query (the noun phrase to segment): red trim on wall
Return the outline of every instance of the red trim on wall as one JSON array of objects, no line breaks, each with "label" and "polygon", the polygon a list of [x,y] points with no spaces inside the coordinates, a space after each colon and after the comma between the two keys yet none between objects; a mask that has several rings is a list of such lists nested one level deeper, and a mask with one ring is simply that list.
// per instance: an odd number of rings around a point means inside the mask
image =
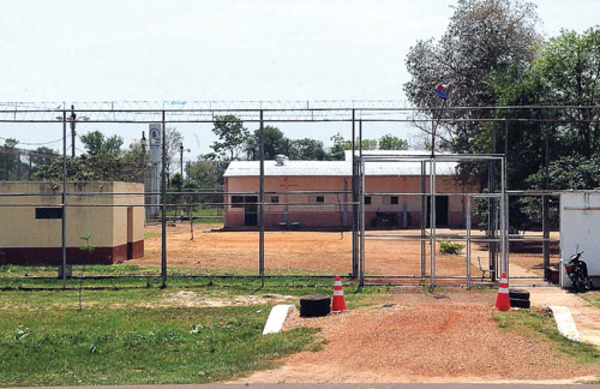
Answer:
[{"label": "red trim on wall", "polygon": [[[142,257],[144,253],[144,240],[131,243],[133,256],[127,259],[127,244],[111,247],[97,247],[92,255],[77,248],[71,247],[67,247],[67,264],[112,264],[134,258]],[[4,264],[25,265],[60,265],[62,262],[62,248],[58,247],[45,248],[37,247],[27,247],[25,248],[0,248],[0,265]]]}]

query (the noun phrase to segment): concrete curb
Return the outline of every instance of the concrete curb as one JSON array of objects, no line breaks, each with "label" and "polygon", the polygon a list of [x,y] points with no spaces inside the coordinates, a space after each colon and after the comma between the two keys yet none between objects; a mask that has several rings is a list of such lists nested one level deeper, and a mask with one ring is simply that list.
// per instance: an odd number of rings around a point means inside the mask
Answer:
[{"label": "concrete curb", "polygon": [[289,314],[296,309],[294,305],[277,305],[272,308],[266,323],[262,335],[278,333],[281,331],[283,325]]},{"label": "concrete curb", "polygon": [[576,327],[573,317],[569,309],[565,306],[547,306],[552,312],[555,320],[557,324],[557,328],[562,335],[569,339],[577,342],[581,342],[581,338]]}]

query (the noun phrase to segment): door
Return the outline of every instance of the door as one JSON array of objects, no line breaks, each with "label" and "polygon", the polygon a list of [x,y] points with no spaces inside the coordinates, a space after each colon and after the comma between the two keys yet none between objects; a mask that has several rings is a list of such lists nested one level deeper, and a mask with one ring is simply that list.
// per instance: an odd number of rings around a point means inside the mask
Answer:
[{"label": "door", "polygon": [[133,259],[133,240],[134,242],[133,235],[133,211],[134,211],[133,207],[128,207],[127,210],[127,259]]},{"label": "door", "polygon": [[448,196],[436,196],[435,200],[436,202],[436,227],[447,227],[449,224],[449,215],[448,200]]},{"label": "door", "polygon": [[257,196],[245,196],[244,198],[245,222],[245,226],[257,226],[258,222],[257,214],[258,209],[257,202],[258,199]]},{"label": "door", "polygon": [[[443,227],[448,227],[449,223],[449,205],[448,196],[435,196],[436,220],[436,228]],[[426,200],[426,213],[427,217],[426,222],[426,227],[429,228],[430,226],[430,205],[431,197],[427,195]]]}]

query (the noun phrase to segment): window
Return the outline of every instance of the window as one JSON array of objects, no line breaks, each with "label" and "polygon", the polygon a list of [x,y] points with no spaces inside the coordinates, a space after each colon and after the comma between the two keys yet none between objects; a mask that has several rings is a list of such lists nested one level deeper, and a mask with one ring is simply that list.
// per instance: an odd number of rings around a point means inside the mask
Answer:
[{"label": "window", "polygon": [[370,205],[371,203],[371,197],[369,196],[365,196],[364,201],[365,205]]},{"label": "window", "polygon": [[35,211],[35,218],[38,219],[62,219],[62,208],[36,208]]},{"label": "window", "polygon": [[231,198],[232,208],[242,208],[244,207],[243,202],[244,204],[244,197],[242,196],[232,196]]},{"label": "window", "polygon": [[398,196],[392,196],[390,199],[390,203],[393,205],[398,205],[399,201],[398,203]]},{"label": "window", "polygon": [[271,196],[271,203],[279,203],[279,197],[277,196]]},{"label": "window", "polygon": [[319,203],[324,203],[324,196],[317,196],[316,198],[316,202]]}]

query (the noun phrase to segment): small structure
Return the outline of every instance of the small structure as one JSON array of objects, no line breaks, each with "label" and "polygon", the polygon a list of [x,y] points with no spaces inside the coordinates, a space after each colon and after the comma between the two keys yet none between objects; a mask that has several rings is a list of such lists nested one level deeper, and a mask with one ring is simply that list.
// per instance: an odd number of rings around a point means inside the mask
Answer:
[{"label": "small structure", "polygon": [[[291,229],[295,226],[306,228],[349,228],[352,224],[352,206],[347,204],[353,200],[348,192],[352,190],[352,154],[349,150],[344,161],[290,161],[282,156],[274,160],[265,161],[265,226],[270,228]],[[366,191],[379,194],[365,197],[365,215],[367,226],[413,228],[421,225],[421,197],[412,195],[421,191],[421,162],[395,162],[379,163],[366,163],[365,179]],[[224,175],[225,181],[226,201],[229,205],[225,207],[225,227],[233,228],[257,226],[258,197],[260,169],[258,161],[232,161]],[[464,228],[466,219],[466,190],[456,182],[456,162],[443,162],[436,165],[436,186],[441,194],[436,196],[436,223],[438,227]],[[383,151],[379,154],[391,155],[423,154],[423,151]],[[443,193],[464,193],[464,196],[448,196]],[[371,155],[377,155],[377,151],[363,151]]]},{"label": "small structure", "polygon": [[[93,263],[98,264],[111,264],[129,259],[142,257],[144,253],[144,184],[117,182],[69,182],[67,186],[66,232],[67,264]],[[62,183],[46,182],[0,182],[0,264],[33,265],[58,265],[62,263],[62,209],[61,205]],[[83,244],[81,237],[86,234],[90,234],[91,238],[90,244],[97,247],[92,255],[77,248]]]},{"label": "small structure", "polygon": [[[565,262],[575,253],[577,246],[580,251],[584,251],[582,258],[586,263],[588,267],[588,273],[597,288],[600,284],[600,225],[598,221],[600,217],[600,191],[566,191],[561,193],[560,198],[560,239],[561,257]],[[571,283],[568,276],[564,272],[564,266],[561,267],[561,286],[565,287],[569,287]]]}]

